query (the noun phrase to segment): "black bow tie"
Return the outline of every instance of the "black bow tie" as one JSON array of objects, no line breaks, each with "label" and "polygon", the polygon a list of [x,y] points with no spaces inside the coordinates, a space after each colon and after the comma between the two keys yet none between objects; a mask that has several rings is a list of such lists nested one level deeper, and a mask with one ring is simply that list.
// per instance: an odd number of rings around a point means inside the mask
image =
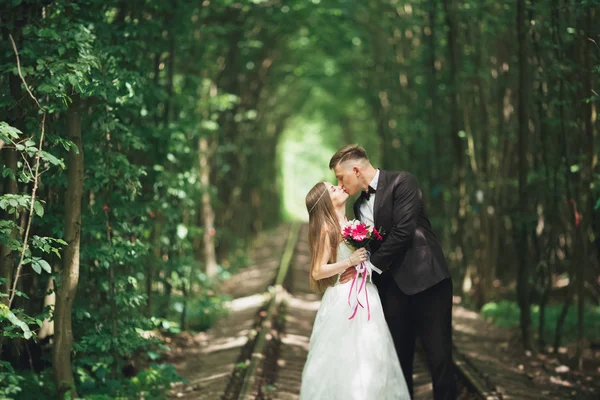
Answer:
[{"label": "black bow tie", "polygon": [[367,202],[370,198],[370,195],[376,193],[376,190],[369,185],[368,190],[366,191],[362,191],[361,193],[361,197],[365,199]]}]

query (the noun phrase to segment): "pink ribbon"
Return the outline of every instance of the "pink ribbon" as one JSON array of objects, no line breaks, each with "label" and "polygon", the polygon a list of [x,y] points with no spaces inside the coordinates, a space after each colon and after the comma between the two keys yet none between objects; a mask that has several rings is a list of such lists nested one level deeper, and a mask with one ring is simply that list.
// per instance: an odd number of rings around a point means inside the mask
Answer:
[{"label": "pink ribbon", "polygon": [[367,275],[368,270],[364,264],[364,262],[360,262],[362,263],[356,267],[356,272],[353,278],[351,286],[348,295],[348,303],[351,307],[351,298],[359,273],[362,273],[362,278],[359,289],[357,286],[356,299],[356,305],[354,306],[354,310],[352,314],[349,318],[350,321],[356,316],[359,306],[364,309],[365,308],[360,301],[359,296],[364,287],[368,316],[368,320],[370,320],[370,308],[368,296],[368,291],[366,287],[366,283]]}]

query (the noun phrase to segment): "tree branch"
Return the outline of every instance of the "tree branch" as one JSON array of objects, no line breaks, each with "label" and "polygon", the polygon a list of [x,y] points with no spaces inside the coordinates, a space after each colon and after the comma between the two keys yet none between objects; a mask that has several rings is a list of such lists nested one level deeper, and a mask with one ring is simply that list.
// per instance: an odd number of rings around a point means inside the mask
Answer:
[{"label": "tree branch", "polygon": [[28,219],[24,238],[23,239],[23,247],[15,275],[15,277],[7,306],[10,309],[14,298],[19,277],[28,247],[28,241],[34,213],[34,206],[38,187],[40,162],[41,154],[45,132],[46,111],[42,107],[37,99],[30,90],[25,79],[24,78],[21,70],[19,54],[14,40],[11,34],[8,34],[16,57],[18,74],[26,89],[30,96],[42,112],[41,131],[40,139],[35,161],[35,172]]}]

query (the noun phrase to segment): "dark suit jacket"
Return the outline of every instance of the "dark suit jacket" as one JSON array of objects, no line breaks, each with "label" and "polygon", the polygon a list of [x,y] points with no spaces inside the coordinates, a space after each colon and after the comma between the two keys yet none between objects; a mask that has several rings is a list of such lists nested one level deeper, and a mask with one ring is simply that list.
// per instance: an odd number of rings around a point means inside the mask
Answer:
[{"label": "dark suit jacket", "polygon": [[[402,292],[408,295],[413,295],[429,288],[450,276],[447,264],[440,245],[432,230],[430,222],[426,216],[421,192],[416,177],[406,171],[396,172],[389,172],[381,170],[375,195],[374,214],[375,227],[384,231],[384,237],[382,242],[374,241],[370,242],[371,262],[385,273],[381,275],[374,273],[373,280],[376,285],[385,279],[388,271]],[[360,197],[354,204],[355,217],[360,218],[360,206],[364,200]]]}]

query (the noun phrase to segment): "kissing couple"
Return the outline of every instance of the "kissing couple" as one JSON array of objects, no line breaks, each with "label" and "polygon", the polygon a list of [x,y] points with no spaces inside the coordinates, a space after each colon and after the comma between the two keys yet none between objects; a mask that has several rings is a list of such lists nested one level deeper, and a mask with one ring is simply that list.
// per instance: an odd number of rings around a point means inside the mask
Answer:
[{"label": "kissing couple", "polygon": [[[347,145],[333,155],[329,164],[337,179],[337,183],[319,182],[306,195],[306,205],[309,216],[310,276],[311,289],[323,295],[310,338],[308,356],[303,369],[300,400],[391,400],[410,399],[413,395],[413,365],[416,337],[420,339],[432,380],[435,400],[457,398],[452,359],[452,282],[444,255],[426,214],[423,197],[416,177],[405,171],[385,171],[372,166],[364,149],[357,145]],[[369,242],[369,249],[351,247],[344,239],[343,229],[349,223],[345,210],[346,199],[360,192],[353,206],[355,218],[371,228],[381,229],[384,239]],[[360,275],[370,274],[364,285],[360,285]],[[358,297],[361,289],[364,297],[362,303]],[[373,266],[365,270],[364,265]]]}]

